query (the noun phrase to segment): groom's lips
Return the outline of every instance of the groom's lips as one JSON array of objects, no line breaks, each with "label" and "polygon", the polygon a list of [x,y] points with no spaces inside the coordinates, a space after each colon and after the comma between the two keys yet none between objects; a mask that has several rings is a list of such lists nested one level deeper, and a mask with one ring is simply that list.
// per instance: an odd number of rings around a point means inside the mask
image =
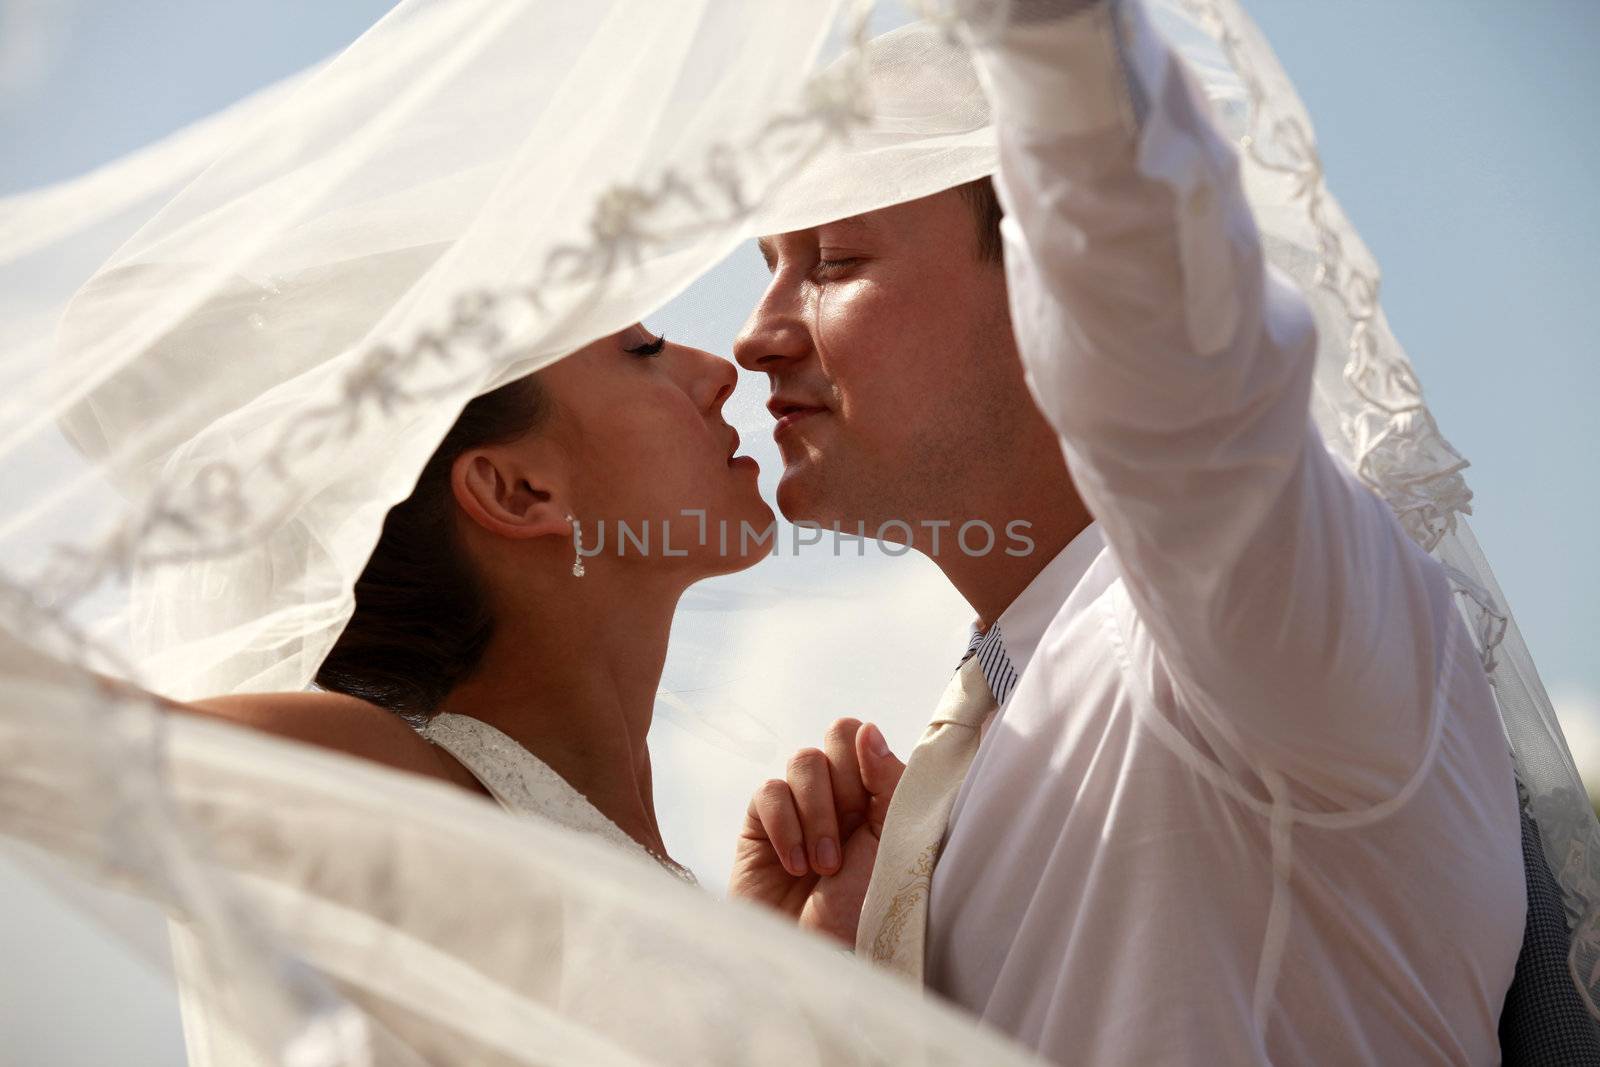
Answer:
[{"label": "groom's lips", "polygon": [[826,408],[818,405],[808,404],[797,400],[774,396],[767,404],[768,410],[776,420],[773,432],[775,440],[801,421],[817,413],[826,412]]}]

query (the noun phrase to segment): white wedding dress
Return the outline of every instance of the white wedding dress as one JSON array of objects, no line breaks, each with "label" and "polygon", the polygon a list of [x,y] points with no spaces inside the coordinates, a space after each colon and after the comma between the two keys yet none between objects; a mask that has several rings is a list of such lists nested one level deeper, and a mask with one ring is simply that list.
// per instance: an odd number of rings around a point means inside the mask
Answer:
[{"label": "white wedding dress", "polygon": [[506,810],[518,816],[542,818],[579,832],[590,834],[627,851],[643,853],[681,879],[695,885],[693,872],[636,842],[555,771],[511,737],[485,722],[464,715],[444,713],[433,716],[419,731],[425,739],[448,752],[465,767]]},{"label": "white wedding dress", "polygon": [[[672,875],[692,885],[699,884],[690,870],[636,842],[547,764],[499,729],[469,716],[448,713],[435,715],[417,732],[458,760],[506,811],[521,818],[542,819],[603,841],[629,853],[646,856]],[[170,927],[184,1033],[190,1067],[273,1067],[257,1050],[238,1037],[215,1001],[220,987],[186,926],[175,921]]]}]

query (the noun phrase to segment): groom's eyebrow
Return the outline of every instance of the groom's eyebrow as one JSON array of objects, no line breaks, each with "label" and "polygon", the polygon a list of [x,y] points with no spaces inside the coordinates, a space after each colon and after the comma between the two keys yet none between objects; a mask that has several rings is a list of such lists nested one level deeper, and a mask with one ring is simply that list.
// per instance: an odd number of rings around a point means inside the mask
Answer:
[{"label": "groom's eyebrow", "polygon": [[[834,220],[824,224],[825,227],[843,229],[847,231],[872,231],[872,226],[868,219],[858,215]],[[756,239],[757,246],[770,272],[775,270],[778,257],[774,236],[763,236]],[[816,234],[821,227],[816,227],[805,231],[794,231],[795,234],[805,233]]]}]

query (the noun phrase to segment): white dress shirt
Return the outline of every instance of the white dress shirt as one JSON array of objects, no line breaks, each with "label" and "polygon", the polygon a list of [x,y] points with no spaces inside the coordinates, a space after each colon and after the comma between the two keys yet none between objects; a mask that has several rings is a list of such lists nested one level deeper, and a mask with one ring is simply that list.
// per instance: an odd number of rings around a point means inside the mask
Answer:
[{"label": "white dress shirt", "polygon": [[1326,451],[1309,417],[1315,330],[1303,296],[1266,268],[1229,145],[1214,132],[1190,82],[1136,5],[1098,6],[1064,19],[1015,26],[978,55],[1000,128],[1003,231],[1013,319],[1033,395],[1058,432],[1074,479],[1107,545],[1084,562],[1071,545],[997,623],[1018,678],[986,733],[955,809],[931,890],[927,975],[930,986],[1055,1060],[1077,1064],[1488,1064],[1498,1062],[1497,1022],[1521,943],[1525,903],[1513,766],[1490,690],[1441,568],[1409,541],[1390,511]]},{"label": "white dress shirt", "polygon": [[[976,656],[999,710],[1004,709],[1052,620],[1106,546],[1098,524],[1091,523],[1051,560],[986,630],[971,627],[967,655]],[[983,733],[999,718],[992,715],[983,725]],[[958,812],[964,790],[958,795],[954,811]]]}]

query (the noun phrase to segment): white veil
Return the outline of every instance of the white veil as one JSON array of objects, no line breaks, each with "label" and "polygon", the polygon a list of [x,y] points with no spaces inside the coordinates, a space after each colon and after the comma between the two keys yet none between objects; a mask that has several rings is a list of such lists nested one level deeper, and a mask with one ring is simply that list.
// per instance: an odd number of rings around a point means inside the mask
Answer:
[{"label": "white veil", "polygon": [[[90,670],[122,676],[169,697],[305,686],[350,614],[352,587],[382,523],[467,399],[664,306],[744,240],[930,193],[992,171],[995,153],[985,111],[960,49],[936,26],[906,30],[868,45],[870,4],[603,1],[407,0],[338,58],[95,175],[0,203],[0,475],[6,491],[0,574],[0,834],[29,861],[154,900],[193,931],[191,966],[231,998],[232,1039],[286,1062],[739,1062],[781,1048],[785,1062],[1023,1062],[1002,1041],[763,917],[698,896],[554,827],[523,824],[429,784],[216,724],[173,719],[98,682]],[[1245,178],[1273,259],[1311,293],[1322,336],[1315,412],[1325,435],[1453,573],[1575,925],[1574,972],[1593,1012],[1600,918],[1595,825],[1541,684],[1465,521],[1464,462],[1440,435],[1378,304],[1377,268],[1324,187],[1307,116],[1270,51],[1232,0],[1159,0],[1153,13],[1195,66],[1243,153]],[[910,725],[932,700],[895,655],[862,662],[836,624],[904,620],[908,651],[960,607],[929,571],[847,548],[823,565],[793,554],[693,591],[675,631],[661,708],[694,744],[756,757],[811,740],[829,717],[867,705]],[[818,634],[815,656],[798,665],[729,635],[769,611]],[[657,776],[698,764],[674,750]]]}]

